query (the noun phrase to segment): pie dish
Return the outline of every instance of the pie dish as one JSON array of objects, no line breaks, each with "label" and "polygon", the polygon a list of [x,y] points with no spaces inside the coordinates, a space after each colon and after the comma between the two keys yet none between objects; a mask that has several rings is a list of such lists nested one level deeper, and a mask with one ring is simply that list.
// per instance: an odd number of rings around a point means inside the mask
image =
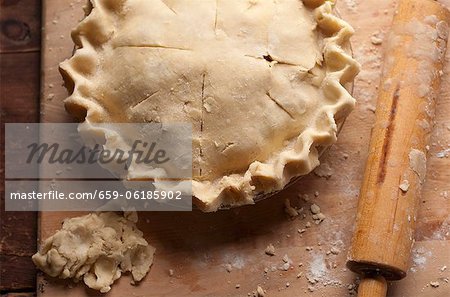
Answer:
[{"label": "pie dish", "polygon": [[179,122],[192,124],[193,133],[192,188],[195,204],[204,211],[213,211],[224,205],[241,205],[253,203],[256,195],[281,190],[292,178],[309,173],[319,164],[317,148],[329,146],[336,141],[337,122],[342,122],[354,107],[355,100],[344,86],[353,81],[359,70],[359,64],[353,59],[349,49],[349,39],[353,33],[352,27],[333,13],[334,1],[305,0],[91,0],[86,10],[86,17],[71,33],[77,49],[72,58],[61,63],[60,69],[70,96],[64,101],[68,112],[82,121],[85,129],[94,129],[97,123],[140,123],[153,122],[162,123]]}]

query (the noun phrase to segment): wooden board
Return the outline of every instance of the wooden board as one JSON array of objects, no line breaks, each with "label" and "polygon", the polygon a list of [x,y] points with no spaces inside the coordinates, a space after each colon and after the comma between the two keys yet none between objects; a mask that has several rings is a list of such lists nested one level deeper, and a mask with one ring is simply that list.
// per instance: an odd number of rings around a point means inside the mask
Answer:
[{"label": "wooden board", "polygon": [[[311,174],[279,194],[255,205],[209,214],[194,211],[190,213],[140,213],[140,226],[149,242],[157,248],[155,262],[149,274],[139,286],[132,287],[127,276],[117,282],[108,296],[246,296],[260,284],[270,296],[346,296],[351,293],[347,286],[354,284],[355,276],[345,268],[346,253],[350,242],[359,188],[366,156],[375,103],[377,86],[382,63],[382,46],[371,44],[372,33],[383,35],[388,29],[395,7],[390,0],[367,1],[341,0],[338,5],[339,13],[357,29],[352,42],[355,56],[364,68],[356,81],[354,94],[358,101],[357,107],[345,124],[337,144],[331,148],[323,160],[332,175],[327,179]],[[429,154],[429,169],[418,219],[418,225],[412,263],[413,268],[406,280],[390,285],[390,297],[407,296],[424,297],[448,296],[450,285],[443,279],[448,279],[450,269],[440,271],[444,265],[449,266],[450,230],[449,221],[450,162],[449,158],[438,158],[437,153],[447,149],[450,135],[450,63],[447,63],[442,91],[437,108],[436,122]],[[73,46],[70,40],[70,30],[82,16],[80,0],[45,0],[44,11],[42,118],[42,122],[66,122],[71,120],[66,114],[61,102],[66,96],[58,70],[58,63],[71,56]],[[44,288],[39,296],[92,296],[96,293],[79,285],[67,290],[68,283],[41,276],[40,281]],[[80,213],[41,213],[40,222],[40,237],[46,238],[59,227],[65,217]],[[314,225],[302,234],[298,233],[312,217],[308,210],[312,202],[318,204],[327,218],[319,225]],[[286,219],[283,203],[287,197],[292,203],[305,208],[306,218]],[[294,262],[290,270],[270,270],[282,265],[285,254]],[[265,247],[271,243],[276,247],[276,256],[270,257],[264,254]],[[305,275],[317,277],[317,284],[309,284]],[[341,251],[336,255],[328,253],[333,245]],[[439,288],[430,288],[429,281],[439,281]],[[299,194],[309,194],[309,202],[298,198]],[[225,264],[232,264],[232,272],[226,271]],[[169,276],[168,269],[174,269],[174,277]],[[264,273],[264,268],[269,268],[269,273]],[[301,271],[304,276],[296,278]]]},{"label": "wooden board", "polygon": [[[39,121],[39,91],[40,69],[39,59],[41,29],[40,20],[41,6],[40,1],[30,0],[23,0],[19,1],[0,1],[0,21],[1,27],[0,46],[0,136],[2,140],[0,147],[0,241],[0,291],[2,296],[31,297],[31,293],[24,293],[35,291],[36,279],[36,270],[30,256],[36,251],[37,212],[5,212],[4,185],[4,123],[16,123],[35,122]],[[9,292],[24,292],[23,295],[7,294]]]}]

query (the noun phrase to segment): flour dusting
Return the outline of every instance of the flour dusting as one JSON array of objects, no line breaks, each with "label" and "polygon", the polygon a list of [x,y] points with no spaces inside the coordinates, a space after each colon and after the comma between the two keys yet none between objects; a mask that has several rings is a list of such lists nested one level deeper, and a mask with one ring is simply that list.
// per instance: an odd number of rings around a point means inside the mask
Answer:
[{"label": "flour dusting", "polygon": [[327,269],[325,261],[323,254],[315,254],[311,262],[310,266],[310,270],[311,276],[315,278],[315,279],[319,279],[325,276]]}]

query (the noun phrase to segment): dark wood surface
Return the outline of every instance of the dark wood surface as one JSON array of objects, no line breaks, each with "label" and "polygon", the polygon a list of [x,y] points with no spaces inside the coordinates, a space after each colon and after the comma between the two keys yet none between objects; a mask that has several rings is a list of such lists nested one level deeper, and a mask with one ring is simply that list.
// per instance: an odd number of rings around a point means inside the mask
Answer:
[{"label": "dark wood surface", "polygon": [[30,257],[36,251],[37,214],[29,212],[4,212],[4,123],[13,122],[38,122],[39,116],[40,70],[41,0],[1,0],[0,19],[1,26],[0,43],[0,68],[1,75],[0,79],[1,119],[1,166],[0,177],[2,181],[0,187],[1,202],[0,223],[0,290],[3,297],[29,297],[34,295],[36,284],[36,271]]}]

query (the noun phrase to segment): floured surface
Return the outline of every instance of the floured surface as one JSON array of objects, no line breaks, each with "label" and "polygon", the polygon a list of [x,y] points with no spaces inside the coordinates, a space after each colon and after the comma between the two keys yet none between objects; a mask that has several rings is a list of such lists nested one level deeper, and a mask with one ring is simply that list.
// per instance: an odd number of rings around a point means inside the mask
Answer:
[{"label": "floured surface", "polygon": [[[107,296],[244,296],[256,290],[258,284],[271,296],[348,296],[353,289],[354,275],[344,269],[344,265],[354,219],[358,193],[367,153],[368,139],[373,121],[377,86],[382,63],[381,56],[383,40],[394,11],[391,1],[341,0],[338,5],[341,16],[353,25],[356,31],[353,43],[354,56],[364,66],[356,82],[354,95],[359,104],[344,125],[337,145],[331,148],[323,160],[324,164],[317,174],[311,174],[277,196],[252,206],[214,214],[190,213],[140,213],[139,227],[146,238],[157,250],[153,267],[140,286],[132,287],[128,276],[123,276]],[[392,286],[389,296],[439,297],[448,296],[450,285],[444,281],[450,277],[448,268],[441,271],[443,266],[450,267],[448,252],[450,240],[449,198],[450,194],[450,160],[445,153],[449,148],[450,128],[450,75],[449,53],[446,64],[442,92],[437,105],[436,122],[431,141],[424,193],[418,218],[417,243],[414,249],[413,261],[415,265],[407,279]],[[83,14],[79,10],[82,2],[47,0],[45,16],[46,35],[43,66],[44,70],[42,120],[49,122],[69,121],[60,101],[66,97],[57,68],[59,62],[69,57],[72,50],[69,32]],[[65,282],[45,280],[41,296],[92,296],[94,292],[85,290],[81,285],[67,291]],[[63,218],[80,213],[42,213],[41,218],[41,237],[45,238],[58,229]],[[302,213],[291,220],[284,210],[285,198],[290,198],[292,207],[303,208]],[[326,218],[319,224],[315,224],[311,211],[311,204],[317,204]],[[272,243],[276,251],[274,256],[265,255],[265,249]],[[283,259],[286,254],[289,260],[288,270]],[[433,288],[429,283],[438,281],[440,286]],[[173,269],[173,276],[168,272]]]}]

